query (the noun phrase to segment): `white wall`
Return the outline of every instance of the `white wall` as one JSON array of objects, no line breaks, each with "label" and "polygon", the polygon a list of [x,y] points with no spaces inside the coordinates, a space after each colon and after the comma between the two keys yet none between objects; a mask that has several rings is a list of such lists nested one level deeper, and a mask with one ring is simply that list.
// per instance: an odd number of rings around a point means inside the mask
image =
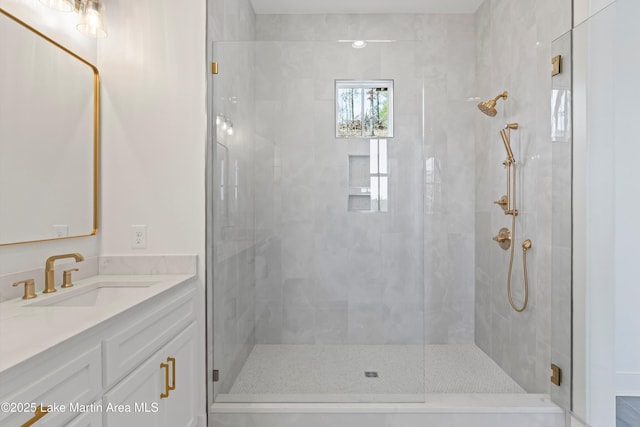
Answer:
[{"label": "white wall", "polygon": [[[574,231],[574,287],[576,318],[574,333],[575,363],[574,390],[575,412],[590,425],[613,425],[615,417],[615,395],[640,395],[640,348],[638,337],[640,322],[637,305],[640,294],[638,283],[640,272],[637,244],[640,234],[637,212],[640,207],[636,194],[640,175],[636,163],[640,155],[640,146],[636,143],[638,108],[637,101],[640,90],[637,80],[640,64],[636,55],[630,55],[640,42],[637,20],[640,15],[640,4],[633,0],[618,0],[574,28],[576,134],[574,145]],[[576,22],[583,18],[576,15]]]},{"label": "white wall", "polygon": [[615,289],[616,277],[615,265],[616,253],[615,217],[618,201],[616,187],[616,155],[618,140],[615,118],[617,109],[614,83],[617,77],[616,38],[617,15],[615,3],[574,28],[574,121],[573,194],[574,218],[573,222],[574,356],[574,411],[579,418],[594,426],[613,426],[615,421],[614,352]]},{"label": "white wall", "polygon": [[[198,254],[198,282],[203,301],[199,313],[199,336],[204,337],[205,217],[206,78],[205,53],[205,2],[142,1],[111,0],[106,3],[109,37],[99,42],[98,66],[102,74],[102,230],[101,255]],[[147,249],[131,249],[131,224],[147,224]],[[199,412],[205,413],[204,380],[199,401]],[[199,371],[204,372],[204,342],[201,343]]]},{"label": "white wall", "polygon": [[640,3],[636,0],[617,0],[618,20],[616,27],[616,68],[614,89],[616,98],[615,113],[615,195],[616,199],[615,222],[616,328],[616,395],[640,396],[640,315],[638,309],[640,298],[640,264],[638,260],[640,236],[638,185],[640,181],[640,170],[638,163],[640,156],[640,147],[637,136],[637,120],[640,114],[638,103],[640,96],[640,57],[630,52],[636,52],[640,43],[640,28],[637,24],[640,13]]}]

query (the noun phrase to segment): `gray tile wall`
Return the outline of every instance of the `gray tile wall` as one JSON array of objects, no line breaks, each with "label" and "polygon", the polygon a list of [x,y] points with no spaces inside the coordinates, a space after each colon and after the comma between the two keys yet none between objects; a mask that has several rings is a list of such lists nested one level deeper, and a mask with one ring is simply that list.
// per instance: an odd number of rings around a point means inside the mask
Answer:
[{"label": "gray tile wall", "polygon": [[[426,338],[429,343],[473,342],[474,265],[473,104],[466,100],[474,95],[475,75],[474,15],[334,15],[294,16],[266,15],[257,17],[257,105],[257,188],[257,225],[259,240],[256,256],[257,288],[257,340],[263,343],[417,343]],[[391,170],[390,211],[386,214],[347,213],[348,154],[366,153],[368,143],[334,139],[334,79],[362,79],[395,78],[396,137],[390,141]],[[355,38],[409,40],[390,44],[372,45],[359,51],[334,40]],[[428,177],[422,174],[427,158],[432,166]]]},{"label": "gray tile wall", "polygon": [[[486,101],[504,90],[509,90],[509,100],[499,103],[497,117],[490,118],[478,112],[476,119],[476,227],[475,231],[476,263],[475,339],[477,344],[529,392],[549,392],[551,327],[552,203],[552,166],[553,152],[550,136],[551,42],[571,28],[571,2],[548,0],[535,2],[535,9],[528,0],[486,0],[476,14],[477,36],[477,72],[478,94]],[[518,166],[518,209],[516,247],[513,275],[513,292],[516,303],[523,300],[522,242],[526,238],[532,239],[533,245],[527,256],[530,288],[529,306],[524,313],[516,313],[509,305],[506,291],[509,253],[500,249],[490,238],[503,226],[511,228],[511,222],[493,202],[505,194],[506,178],[502,163],[506,155],[498,132],[506,122],[519,122],[520,129],[512,132],[512,143]]]}]

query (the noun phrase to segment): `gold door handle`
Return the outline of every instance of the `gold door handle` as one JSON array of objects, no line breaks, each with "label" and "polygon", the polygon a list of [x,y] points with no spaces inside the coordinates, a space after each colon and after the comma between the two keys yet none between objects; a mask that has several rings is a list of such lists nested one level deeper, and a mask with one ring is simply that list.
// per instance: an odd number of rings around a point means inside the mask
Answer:
[{"label": "gold door handle", "polygon": [[168,387],[168,390],[173,391],[171,390],[175,390],[176,386],[176,359],[172,357],[168,357],[167,360],[172,366],[172,377],[171,386]]},{"label": "gold door handle", "polygon": [[29,420],[25,423],[20,426],[22,427],[29,427],[31,426],[46,415],[48,414],[48,408],[41,406],[39,406],[36,410],[34,416]]},{"label": "gold door handle", "polygon": [[161,363],[160,365],[161,369],[165,369],[165,392],[161,393],[160,397],[161,399],[168,398],[169,396],[169,389],[170,391],[169,384],[169,365],[165,363]]}]

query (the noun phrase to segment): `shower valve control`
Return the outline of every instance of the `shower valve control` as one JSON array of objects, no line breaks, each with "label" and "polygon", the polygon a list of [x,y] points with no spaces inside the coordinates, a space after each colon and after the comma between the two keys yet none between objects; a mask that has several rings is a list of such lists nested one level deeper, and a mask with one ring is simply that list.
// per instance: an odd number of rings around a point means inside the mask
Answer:
[{"label": "shower valve control", "polygon": [[497,242],[503,250],[507,250],[510,248],[511,244],[511,233],[509,229],[505,227],[504,227],[499,230],[499,234],[495,236],[494,235],[493,240]]}]

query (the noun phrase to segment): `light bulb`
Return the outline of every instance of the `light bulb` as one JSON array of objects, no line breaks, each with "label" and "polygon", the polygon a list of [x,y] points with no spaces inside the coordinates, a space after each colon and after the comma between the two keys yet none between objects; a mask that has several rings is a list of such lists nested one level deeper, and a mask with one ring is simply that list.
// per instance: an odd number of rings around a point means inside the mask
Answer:
[{"label": "light bulb", "polygon": [[77,26],[78,30],[87,35],[97,38],[103,38],[107,36],[106,27],[104,19],[104,5],[98,0],[86,0],[81,9],[81,21]]}]

